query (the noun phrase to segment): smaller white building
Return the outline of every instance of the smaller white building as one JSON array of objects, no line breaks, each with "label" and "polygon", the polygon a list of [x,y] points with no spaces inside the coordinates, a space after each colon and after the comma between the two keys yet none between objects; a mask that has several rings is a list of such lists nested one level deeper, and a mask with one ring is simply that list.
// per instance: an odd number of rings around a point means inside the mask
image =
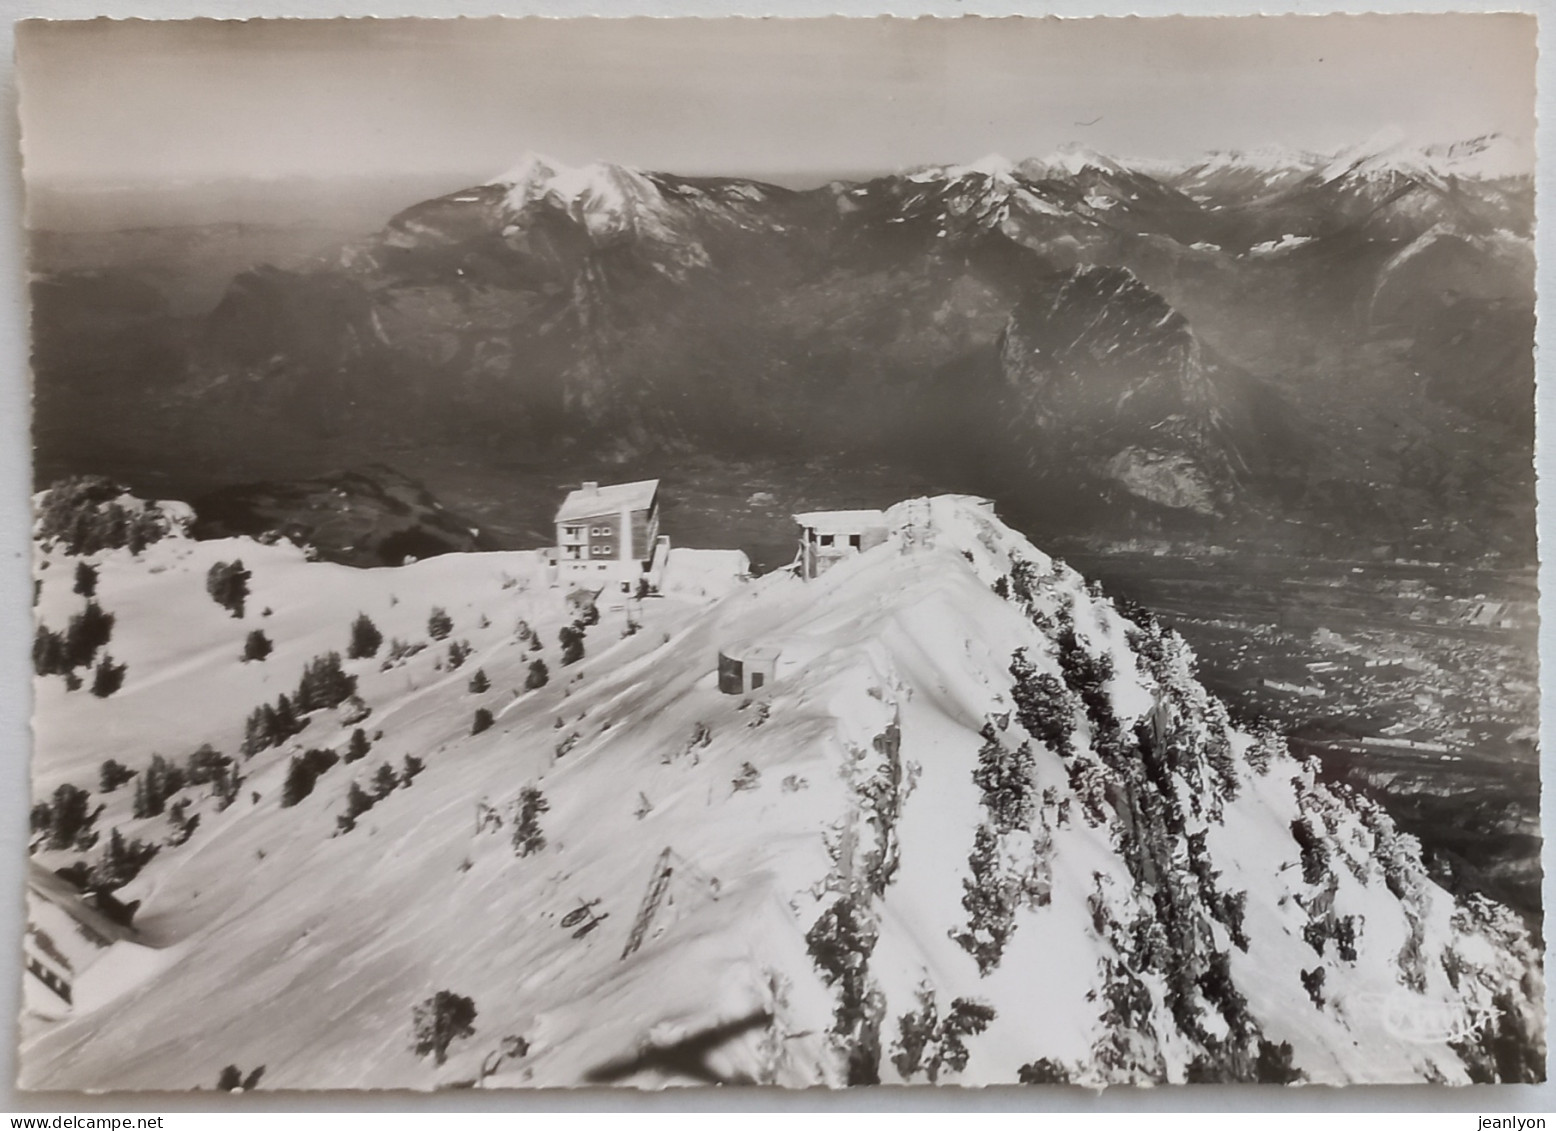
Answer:
[{"label": "smaller white building", "polygon": [[792,516],[801,529],[799,553],[800,574],[806,579],[814,579],[841,560],[868,550],[887,541],[889,529],[886,517],[881,510],[845,510],[812,512]]},{"label": "smaller white building", "polygon": [[777,678],[781,650],[777,645],[762,643],[750,643],[723,648],[719,653],[718,685],[722,694],[739,695],[757,691]]}]

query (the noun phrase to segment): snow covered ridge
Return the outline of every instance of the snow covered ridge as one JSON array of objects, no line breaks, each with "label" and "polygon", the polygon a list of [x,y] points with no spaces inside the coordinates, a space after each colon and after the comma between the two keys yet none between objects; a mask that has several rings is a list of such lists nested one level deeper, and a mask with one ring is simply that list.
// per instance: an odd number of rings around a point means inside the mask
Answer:
[{"label": "snow covered ridge", "polygon": [[1332,152],[1315,152],[1267,144],[1244,150],[1214,150],[1190,160],[1108,156],[1079,143],[1070,143],[1047,155],[1013,163],[1001,154],[991,154],[967,164],[931,165],[908,174],[909,181],[956,180],[976,175],[996,180],[1019,176],[1034,180],[1057,177],[1077,177],[1089,170],[1115,174],[1134,171],[1168,180],[1189,174],[1202,177],[1230,171],[1260,172],[1272,179],[1280,175],[1317,173],[1326,180],[1350,173],[1377,175],[1397,172],[1440,179],[1452,178],[1491,179],[1533,175],[1533,152],[1496,133],[1449,143],[1416,146],[1406,143],[1398,131],[1386,131]]},{"label": "snow covered ridge", "polygon": [[[79,557],[40,549],[39,621],[60,626],[89,599],[111,618],[109,646],[128,674],[106,697],[38,678],[35,860],[138,904],[127,945],[157,952],[72,1010],[35,1008],[22,1022],[21,1086],[52,1089],[189,1088],[238,1081],[276,1088],[627,1085],[1073,1082],[1093,1086],[1211,1080],[1452,1082],[1543,1077],[1543,989],[1538,955],[1511,914],[1480,899],[1458,904],[1423,869],[1415,843],[1363,797],[1325,785],[1272,734],[1240,731],[1193,677],[1193,655],[1144,611],[1118,607],[1000,521],[983,500],[939,496],[892,507],[886,540],[808,581],[787,572],[713,585],[720,557],[668,568],[660,595],[596,604],[549,587],[539,553],[452,554],[404,567],[362,570],[311,561],[292,545],[171,539]],[[737,695],[719,691],[719,653],[736,647],[776,657],[772,680]],[[250,721],[281,694],[292,720],[250,733]],[[242,562],[244,599],[233,603],[232,563]],[[245,642],[257,630],[271,647],[256,659]]]}]

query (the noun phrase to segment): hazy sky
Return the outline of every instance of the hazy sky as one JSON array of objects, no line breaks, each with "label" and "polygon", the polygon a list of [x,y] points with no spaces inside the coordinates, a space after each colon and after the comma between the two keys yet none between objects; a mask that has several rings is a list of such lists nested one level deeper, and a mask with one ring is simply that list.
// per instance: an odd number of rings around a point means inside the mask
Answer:
[{"label": "hazy sky", "polygon": [[874,171],[1002,153],[1016,160],[1077,141],[1117,155],[1173,158],[1267,142],[1329,151],[1391,127],[1424,144],[1500,131],[1533,150],[1535,20],[1519,15],[1362,16],[1057,20],[475,20],[24,23],[17,29],[24,149],[28,177],[133,180],[431,172],[494,176],[531,148],[573,163],[601,159],[684,173],[788,174]]}]

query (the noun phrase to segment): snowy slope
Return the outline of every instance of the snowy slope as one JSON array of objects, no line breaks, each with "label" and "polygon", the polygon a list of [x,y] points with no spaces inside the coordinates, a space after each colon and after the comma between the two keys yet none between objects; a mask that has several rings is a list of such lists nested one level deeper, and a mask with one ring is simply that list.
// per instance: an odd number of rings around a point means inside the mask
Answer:
[{"label": "snowy slope", "polygon": [[[279,807],[286,759],[300,747],[346,745],[338,711],[321,711],[289,745],[246,761],[243,793],[229,809],[195,800],[203,821],[184,846],[166,848],[118,896],[138,900],[142,941],[177,957],[98,1009],[60,1021],[25,1018],[20,1078],[24,1088],[209,1088],[225,1065],[265,1069],[262,1087],[407,1087],[754,1082],[794,1085],[908,1081],[1138,1083],[1205,1078],[1465,1082],[1504,1070],[1492,1046],[1543,1032],[1538,959],[1510,915],[1488,904],[1460,907],[1425,876],[1413,844],[1370,804],[1320,784],[1271,737],[1239,734],[1195,681],[1187,647],[1140,615],[1127,619],[973,499],[944,497],[894,507],[891,540],[809,583],[781,571],[727,591],[708,583],[603,613],[577,666],[561,665],[556,633],[572,617],[530,553],[451,555],[398,569],[356,570],[308,562],[292,547],[176,540],[101,555],[100,602],[117,617],[109,650],[130,667],[124,688],[103,701],[39,681],[38,796],[65,779],[97,792],[93,769],[107,756],[144,768],[154,750],[181,758],[203,741],[235,754],[248,710],[294,683],[307,658],[343,646],[359,609],[389,637],[425,643],[429,609],[444,606],[474,654],[451,672],[443,640],[382,671],[384,656],[347,662],[377,738],[363,761],[331,767],[297,806]],[[441,1065],[412,1051],[412,1008],[441,989],[471,998],[478,1016]],[[745,698],[718,692],[718,650],[755,641],[780,648],[776,679]],[[336,836],[348,784],[409,753],[427,767]],[[230,618],[203,591],[210,563],[240,556],[253,575],[246,617]],[[38,610],[52,624],[77,607],[66,557],[50,553]],[[540,850],[520,855],[513,838],[523,789],[541,791]],[[167,821],[129,818],[121,786],[97,825],[150,839]],[[277,645],[264,663],[238,663],[243,634],[261,625]],[[633,926],[665,864],[670,876],[633,952]],[[520,690],[535,655],[552,669],[545,688]],[[538,654],[514,632],[521,617],[544,643]],[[476,707],[492,710],[494,726],[472,735]],[[1323,969],[1322,991],[1309,992],[1302,974]],[[491,689],[468,689],[478,666]],[[73,855],[39,853],[54,868]]]}]

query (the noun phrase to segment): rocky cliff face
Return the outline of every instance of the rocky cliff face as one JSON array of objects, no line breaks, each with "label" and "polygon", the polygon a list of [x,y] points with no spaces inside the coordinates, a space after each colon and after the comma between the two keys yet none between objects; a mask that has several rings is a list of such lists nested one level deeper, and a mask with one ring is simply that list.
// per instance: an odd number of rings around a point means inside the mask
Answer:
[{"label": "rocky cliff face", "polygon": [[1234,504],[1249,469],[1243,447],[1254,448],[1248,378],[1223,363],[1194,334],[1185,318],[1126,269],[1090,267],[1074,270],[1033,289],[1013,311],[1002,342],[1001,362],[1013,406],[1011,441],[1026,445],[1033,467],[1086,469],[1095,477],[1158,506],[1213,515]]}]

